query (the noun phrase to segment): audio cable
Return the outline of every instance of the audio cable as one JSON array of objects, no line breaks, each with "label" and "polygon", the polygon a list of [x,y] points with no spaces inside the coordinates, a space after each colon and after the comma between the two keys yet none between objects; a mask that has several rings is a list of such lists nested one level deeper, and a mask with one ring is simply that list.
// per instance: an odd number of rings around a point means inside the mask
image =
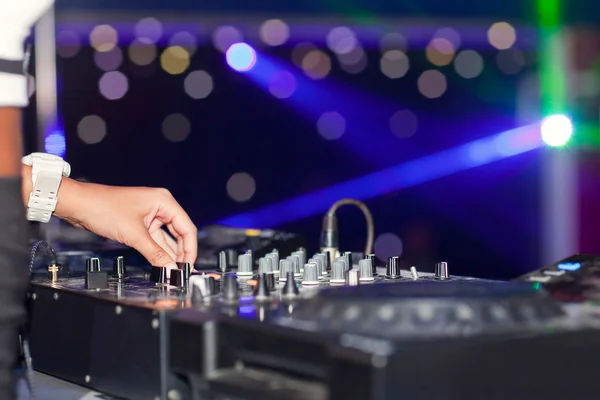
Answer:
[{"label": "audio cable", "polygon": [[344,198],[334,203],[324,216],[321,237],[321,252],[329,252],[331,260],[331,263],[339,254],[339,234],[336,213],[339,208],[345,205],[353,205],[359,208],[365,217],[367,229],[367,236],[365,248],[365,255],[371,254],[372,252],[374,240],[374,224],[372,214],[366,205],[362,202],[358,200],[349,198]]},{"label": "audio cable", "polygon": [[[34,374],[33,365],[26,326],[24,326],[21,331],[20,336],[20,342],[25,365],[25,376],[31,400],[35,400],[34,379]],[[29,274],[31,278],[37,253],[40,246],[44,247],[50,259],[50,262],[48,268],[50,278],[54,282],[58,275],[59,267],[57,263],[57,258],[55,250],[44,240],[38,240],[33,245],[31,249],[29,261]]]}]

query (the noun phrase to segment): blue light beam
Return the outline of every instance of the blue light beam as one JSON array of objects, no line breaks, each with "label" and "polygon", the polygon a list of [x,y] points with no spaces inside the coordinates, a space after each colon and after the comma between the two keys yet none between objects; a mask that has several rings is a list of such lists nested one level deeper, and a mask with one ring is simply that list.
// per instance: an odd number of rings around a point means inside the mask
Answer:
[{"label": "blue light beam", "polygon": [[363,200],[423,183],[536,149],[543,145],[540,135],[540,124],[532,124],[458,146],[354,179],[284,201],[223,219],[218,224],[243,228],[270,228],[311,216],[326,210],[337,200],[348,197]]}]

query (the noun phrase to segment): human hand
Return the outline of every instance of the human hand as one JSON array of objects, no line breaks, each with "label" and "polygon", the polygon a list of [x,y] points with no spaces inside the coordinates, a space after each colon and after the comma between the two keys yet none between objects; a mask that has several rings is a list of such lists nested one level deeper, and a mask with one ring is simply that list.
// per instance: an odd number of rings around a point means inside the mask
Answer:
[{"label": "human hand", "polygon": [[[167,190],[142,187],[118,187],[79,182],[65,178],[58,193],[58,204],[54,215],[84,229],[134,248],[142,254],[151,265],[176,268],[175,262],[195,263],[197,255],[197,230],[187,214]],[[164,231],[165,226],[173,237]]]}]

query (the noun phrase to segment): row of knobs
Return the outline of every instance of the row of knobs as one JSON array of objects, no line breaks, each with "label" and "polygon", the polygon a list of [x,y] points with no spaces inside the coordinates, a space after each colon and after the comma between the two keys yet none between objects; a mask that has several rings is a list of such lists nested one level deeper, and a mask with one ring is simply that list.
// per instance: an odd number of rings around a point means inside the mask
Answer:
[{"label": "row of knobs", "polygon": [[[400,258],[396,256],[389,258],[386,267],[386,278],[391,279],[399,279],[402,277],[401,273],[400,262]],[[434,274],[434,278],[441,280],[449,279],[450,276],[447,262],[439,262],[435,264]],[[413,280],[418,279],[418,274],[415,267],[411,267],[410,270],[411,276]]]},{"label": "row of knobs", "polygon": [[[202,302],[219,293],[217,289],[217,282],[212,276],[206,275],[194,275],[190,277],[189,284],[192,293],[191,297],[193,302]],[[275,287],[274,274],[266,274],[259,275],[256,286],[253,292],[253,297],[257,300],[269,301],[271,297],[271,293]],[[222,280],[220,294],[223,301],[228,302],[236,302],[239,298],[238,277],[234,274],[225,274]],[[294,276],[293,272],[288,272],[286,279],[286,283],[281,290],[282,297],[287,298],[292,298],[299,295],[299,291]]]}]

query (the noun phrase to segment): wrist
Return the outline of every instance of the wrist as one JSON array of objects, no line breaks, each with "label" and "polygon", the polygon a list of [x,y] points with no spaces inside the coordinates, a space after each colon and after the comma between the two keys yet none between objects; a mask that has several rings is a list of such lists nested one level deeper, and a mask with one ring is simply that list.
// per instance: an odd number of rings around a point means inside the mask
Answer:
[{"label": "wrist", "polygon": [[[86,184],[66,177],[63,177],[57,193],[57,201],[56,208],[53,214],[55,217],[71,221],[80,221],[81,217],[78,212],[81,210],[82,193]],[[27,207],[30,195],[33,189],[32,174],[32,167],[27,165],[22,165],[22,196],[25,207]]]}]

